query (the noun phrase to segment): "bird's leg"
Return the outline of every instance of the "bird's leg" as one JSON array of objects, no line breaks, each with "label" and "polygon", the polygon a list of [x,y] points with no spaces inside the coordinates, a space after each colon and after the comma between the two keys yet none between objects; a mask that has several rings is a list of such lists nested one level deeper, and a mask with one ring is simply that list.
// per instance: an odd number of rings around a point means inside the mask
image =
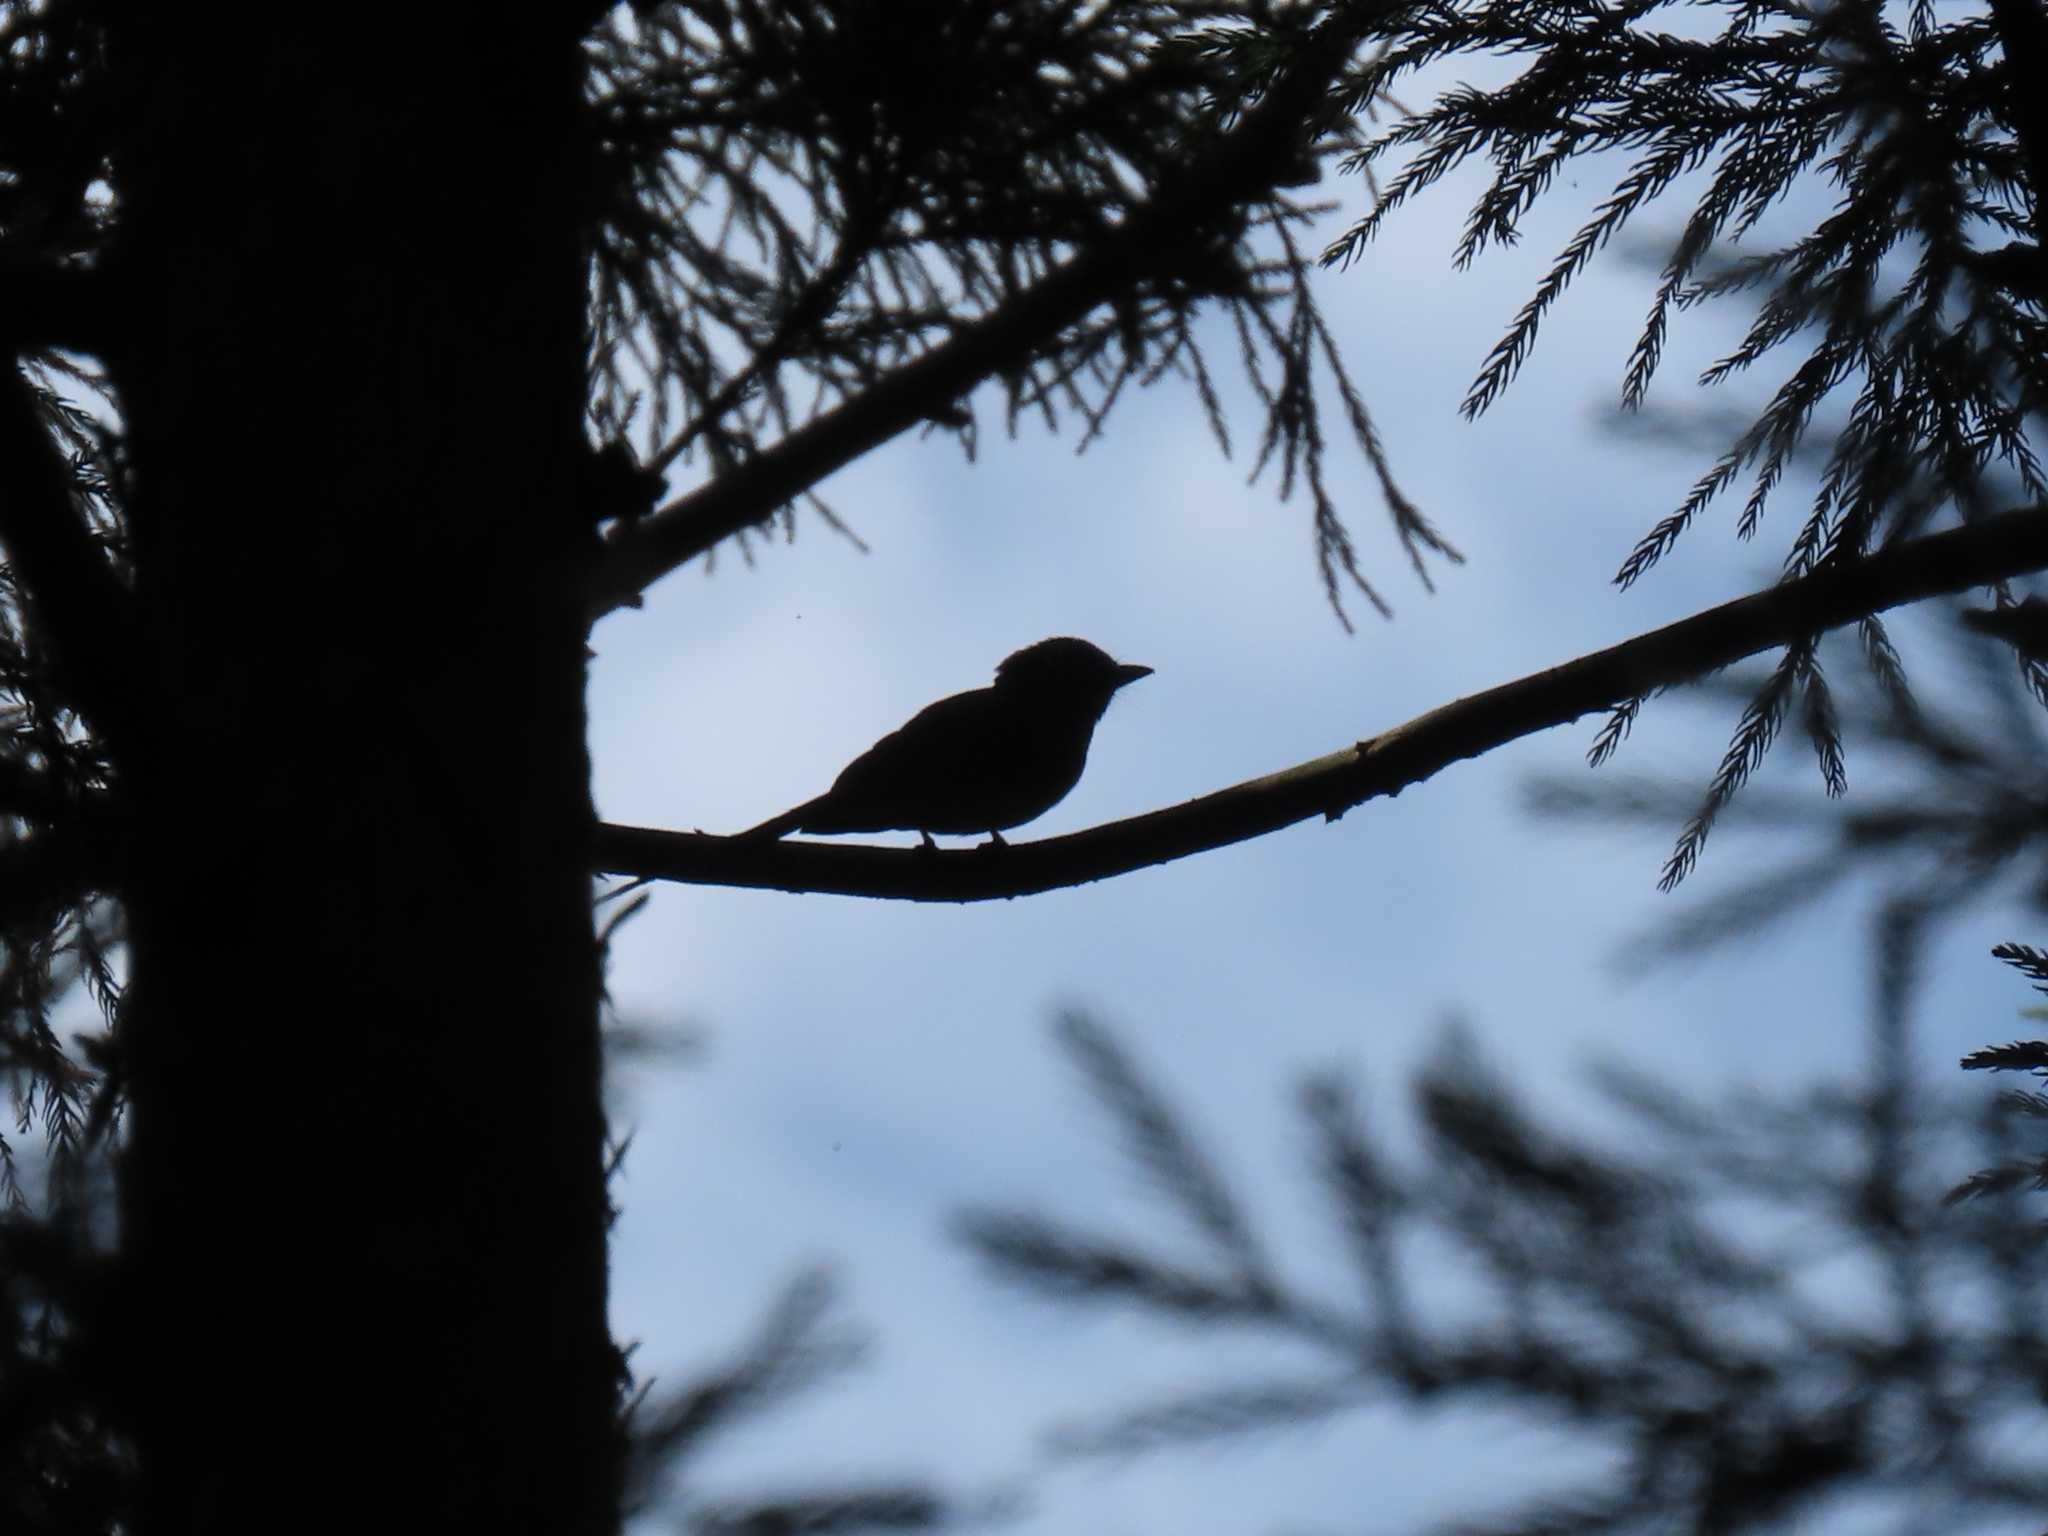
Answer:
[{"label": "bird's leg", "polygon": [[991,829],[988,842],[979,846],[978,851],[1000,849],[1007,849],[1009,846],[998,831]]},{"label": "bird's leg", "polygon": [[919,852],[938,852],[938,846],[929,831],[920,830],[920,836],[922,840]]}]

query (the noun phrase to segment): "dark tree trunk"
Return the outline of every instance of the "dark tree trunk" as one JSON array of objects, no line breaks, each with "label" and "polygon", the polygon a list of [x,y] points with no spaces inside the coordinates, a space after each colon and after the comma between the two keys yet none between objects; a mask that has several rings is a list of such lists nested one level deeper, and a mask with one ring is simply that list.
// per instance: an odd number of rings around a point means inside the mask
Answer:
[{"label": "dark tree trunk", "polygon": [[259,21],[155,4],[124,8],[112,40],[132,119],[117,172],[125,224],[112,272],[132,301],[112,365],[134,450],[134,563],[153,717],[125,777],[139,811],[132,891],[131,1117],[122,1175],[132,1433],[143,1470],[146,1533],[275,1528],[312,1512],[360,1529],[599,1532],[613,1526],[616,1359],[605,1325],[606,1243],[581,615],[576,602],[584,351],[577,28],[569,6],[434,5]]}]

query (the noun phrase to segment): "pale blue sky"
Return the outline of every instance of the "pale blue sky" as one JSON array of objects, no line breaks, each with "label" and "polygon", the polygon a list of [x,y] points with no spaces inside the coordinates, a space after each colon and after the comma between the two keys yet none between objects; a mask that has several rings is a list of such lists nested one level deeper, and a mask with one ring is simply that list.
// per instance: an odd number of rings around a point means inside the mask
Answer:
[{"label": "pale blue sky", "polygon": [[[1479,1513],[1468,1458],[1481,1447],[1499,1497],[1574,1465],[1570,1445],[1511,1416],[1357,1414],[1306,1435],[1113,1466],[1036,1464],[1040,1431],[1274,1357],[1110,1314],[1052,1308],[991,1285],[943,1233],[962,1202],[1023,1202],[1167,1243],[1177,1235],[1140,1189],[1048,1032],[1060,1006],[1097,1014],[1209,1136],[1294,1272],[1344,1288],[1333,1231],[1312,1198],[1292,1089],[1305,1070],[1342,1065],[1398,1129],[1406,1077],[1454,1013],[1538,1104],[1570,1116],[1585,1109],[1584,1063],[1618,1054],[1697,1087],[1736,1080],[1788,1088],[1857,1048],[1864,1026],[1862,892],[1761,944],[1626,985],[1609,964],[1616,943],[1672,907],[1654,883],[1675,827],[1642,836],[1534,823],[1520,807],[1527,774],[1578,766],[1596,720],[1492,754],[1348,816],[1084,889],[963,909],[707,888],[665,888],[619,939],[610,987],[623,1016],[702,1031],[700,1061],[631,1073],[623,1123],[635,1132],[616,1250],[616,1328],[668,1385],[725,1357],[799,1265],[830,1260],[874,1348],[869,1366],[718,1443],[693,1487],[741,1498],[803,1480],[900,1475],[967,1492],[1021,1478],[1036,1499],[1022,1531],[1213,1532],[1401,1528],[1425,1514]],[[1159,807],[1327,752],[1458,696],[1556,663],[1768,582],[1802,506],[1795,488],[1748,549],[1718,509],[1634,592],[1607,585],[1620,559],[1704,467],[1691,453],[1628,442],[1601,427],[1649,296],[1648,276],[1606,258],[1560,304],[1525,375],[1478,425],[1456,414],[1469,379],[1569,229],[1566,209],[1533,218],[1530,242],[1458,276],[1447,265],[1463,201],[1454,187],[1396,219],[1388,241],[1321,291],[1405,487],[1470,559],[1425,596],[1384,530],[1370,475],[1347,467],[1353,525],[1395,621],[1354,603],[1355,635],[1335,622],[1317,584],[1306,514],[1217,455],[1190,392],[1167,385],[1128,402],[1086,457],[1032,426],[1013,444],[991,429],[972,467],[945,441],[900,441],[833,478],[825,494],[874,550],[865,557],[811,518],[795,544],[680,572],[599,629],[592,701],[599,809],[617,822],[733,831],[819,792],[844,762],[934,697],[983,684],[1005,653],[1046,635],[1074,633],[1157,670],[1108,712],[1081,787],[1021,839]],[[1993,912],[1969,918],[1943,945],[1920,1048],[1930,1076],[2004,1029],[2022,993],[1983,953],[2018,921]],[[1652,705],[1617,767],[1708,780],[1734,718],[1672,699]],[[1660,398],[1675,405],[1728,326],[1694,320],[1676,334]],[[1705,896],[1738,880],[1758,849],[1731,832],[1717,837],[1689,890]],[[1810,752],[1788,739],[1772,772],[1812,776]],[[1236,435],[1254,444],[1258,420],[1240,407]]]}]

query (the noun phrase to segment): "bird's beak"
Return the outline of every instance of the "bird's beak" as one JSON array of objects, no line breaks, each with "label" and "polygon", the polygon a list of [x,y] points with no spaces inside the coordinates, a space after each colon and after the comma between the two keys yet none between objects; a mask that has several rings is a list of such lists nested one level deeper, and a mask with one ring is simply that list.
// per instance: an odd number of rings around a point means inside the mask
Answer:
[{"label": "bird's beak", "polygon": [[1116,685],[1118,689],[1152,674],[1153,669],[1145,666],[1132,664],[1120,664],[1115,668]]}]

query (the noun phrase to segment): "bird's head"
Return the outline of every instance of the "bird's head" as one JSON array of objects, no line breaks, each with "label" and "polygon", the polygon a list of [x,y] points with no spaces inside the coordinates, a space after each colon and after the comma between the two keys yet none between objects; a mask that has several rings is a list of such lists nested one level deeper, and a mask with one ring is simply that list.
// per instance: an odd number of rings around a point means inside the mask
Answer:
[{"label": "bird's head", "polygon": [[996,669],[996,687],[1006,691],[1015,690],[1095,702],[1098,713],[1117,690],[1152,673],[1150,667],[1119,663],[1088,641],[1070,637],[1055,637],[1035,643],[1008,656]]}]

